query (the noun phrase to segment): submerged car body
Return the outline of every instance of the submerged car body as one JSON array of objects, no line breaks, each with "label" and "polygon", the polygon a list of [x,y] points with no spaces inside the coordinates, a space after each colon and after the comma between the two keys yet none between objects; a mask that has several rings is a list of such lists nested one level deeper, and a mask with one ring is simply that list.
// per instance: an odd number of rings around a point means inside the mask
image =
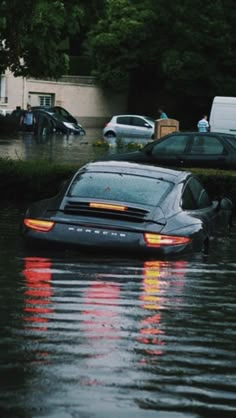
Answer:
[{"label": "submerged car body", "polygon": [[89,163],[77,171],[69,183],[61,190],[57,196],[34,203],[30,207],[25,214],[23,222],[23,235],[27,242],[61,244],[66,248],[71,245],[86,249],[109,250],[115,252],[133,252],[137,254],[167,255],[177,254],[187,251],[200,251],[207,247],[210,238],[221,228],[225,229],[230,225],[232,216],[232,204],[230,200],[225,198],[220,201],[212,201],[198,179],[190,173],[133,163],[108,161]]},{"label": "submerged car body", "polygon": [[64,118],[68,120],[68,122],[71,122],[77,124],[77,119],[73,116],[64,108],[60,106],[32,106],[32,111],[37,110],[44,110],[49,112],[50,113],[55,114],[55,113]]},{"label": "submerged car body", "polygon": [[142,150],[130,152],[111,154],[104,156],[103,160],[111,159],[116,160],[130,161],[161,166],[176,167],[193,167],[223,169],[236,169],[236,135],[230,134],[211,132],[173,132],[144,146]]},{"label": "submerged car body", "polygon": [[[34,128],[34,133],[40,135],[45,133],[46,134],[54,133],[71,134],[84,136],[87,132],[85,130],[67,110],[59,106],[51,107],[47,107],[33,106],[32,111],[36,120],[36,125]],[[12,120],[19,126],[20,124],[20,119],[24,112],[24,110],[14,110],[11,115]]]},{"label": "submerged car body", "polygon": [[53,108],[31,108],[35,116],[37,125],[40,131],[40,125],[43,126],[46,119],[50,123],[46,124],[51,132],[54,132],[66,134],[85,135],[85,131],[80,124],[76,121],[72,121],[72,119],[65,115],[60,113]]}]

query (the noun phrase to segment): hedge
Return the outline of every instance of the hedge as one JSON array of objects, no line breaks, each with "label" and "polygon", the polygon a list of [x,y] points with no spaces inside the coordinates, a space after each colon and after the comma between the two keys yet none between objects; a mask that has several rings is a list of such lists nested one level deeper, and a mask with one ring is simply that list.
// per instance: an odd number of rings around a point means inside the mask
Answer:
[{"label": "hedge", "polygon": [[[53,164],[42,160],[36,160],[28,161],[5,159],[0,159],[0,174],[1,178],[0,187],[1,202],[12,202],[16,204],[22,204],[30,202],[55,195],[58,191],[63,181],[71,177],[79,167],[78,165]],[[212,199],[217,199],[224,195],[231,198],[236,209],[236,171],[229,171],[206,169],[195,169],[187,169],[198,176],[202,181],[209,193]]]}]

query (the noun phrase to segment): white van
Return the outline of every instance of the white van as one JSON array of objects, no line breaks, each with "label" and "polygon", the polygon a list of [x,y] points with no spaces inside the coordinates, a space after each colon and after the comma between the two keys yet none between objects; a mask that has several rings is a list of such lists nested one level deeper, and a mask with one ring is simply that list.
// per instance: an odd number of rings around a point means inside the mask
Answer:
[{"label": "white van", "polygon": [[212,132],[219,132],[236,134],[236,97],[232,97],[216,96],[213,100],[211,109],[209,122],[210,126]]}]

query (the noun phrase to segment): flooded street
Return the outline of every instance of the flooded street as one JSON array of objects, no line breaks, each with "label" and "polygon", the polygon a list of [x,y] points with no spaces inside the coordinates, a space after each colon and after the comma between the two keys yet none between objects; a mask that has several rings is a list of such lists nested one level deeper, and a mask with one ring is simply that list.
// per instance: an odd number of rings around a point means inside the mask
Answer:
[{"label": "flooded street", "polygon": [[81,165],[96,158],[107,151],[93,145],[102,138],[102,129],[87,129],[85,136],[72,135],[68,136],[59,134],[45,137],[38,137],[30,133],[20,133],[13,136],[4,137],[0,136],[0,157],[5,158],[10,158],[15,160],[19,159],[23,160],[42,159],[50,162],[70,164],[77,163]]},{"label": "flooded street", "polygon": [[210,254],[206,259],[199,254],[175,260],[144,260],[96,255],[64,252],[56,253],[31,253],[22,246],[19,231],[20,211],[15,208],[2,208],[0,220],[0,281],[1,285],[0,302],[1,315],[0,366],[0,416],[12,418],[159,418],[234,418],[236,414],[236,234],[235,227],[231,237],[212,242]]}]

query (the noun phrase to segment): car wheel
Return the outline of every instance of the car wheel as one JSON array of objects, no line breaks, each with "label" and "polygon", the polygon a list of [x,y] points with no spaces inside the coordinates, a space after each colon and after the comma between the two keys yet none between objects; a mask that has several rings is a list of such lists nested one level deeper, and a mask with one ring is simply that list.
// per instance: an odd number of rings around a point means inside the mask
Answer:
[{"label": "car wheel", "polygon": [[116,134],[112,131],[108,131],[105,135],[106,138],[115,138],[116,136]]}]

